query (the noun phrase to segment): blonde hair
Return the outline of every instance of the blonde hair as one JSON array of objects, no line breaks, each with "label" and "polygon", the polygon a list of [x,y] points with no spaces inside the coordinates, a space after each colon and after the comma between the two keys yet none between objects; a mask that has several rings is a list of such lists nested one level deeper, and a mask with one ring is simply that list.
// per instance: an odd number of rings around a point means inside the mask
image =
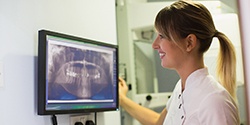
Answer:
[{"label": "blonde hair", "polygon": [[219,81],[224,87],[231,95],[236,100],[236,63],[235,50],[233,45],[226,35],[216,30],[211,14],[205,6],[199,3],[188,1],[181,0],[172,4],[171,6],[163,8],[157,15],[155,21],[155,27],[157,31],[161,32],[163,36],[168,38],[173,41],[178,41],[179,38],[186,38],[190,34],[195,34],[197,38],[200,42],[200,46],[199,51],[202,56],[209,48],[211,44],[213,37],[217,37],[220,43],[220,50],[217,62],[217,74]]},{"label": "blonde hair", "polygon": [[223,85],[232,96],[232,97],[236,99],[236,59],[235,50],[233,45],[230,41],[226,35],[220,32],[218,32],[213,36],[217,37],[220,42],[220,50],[217,62],[217,75],[221,84]]}]

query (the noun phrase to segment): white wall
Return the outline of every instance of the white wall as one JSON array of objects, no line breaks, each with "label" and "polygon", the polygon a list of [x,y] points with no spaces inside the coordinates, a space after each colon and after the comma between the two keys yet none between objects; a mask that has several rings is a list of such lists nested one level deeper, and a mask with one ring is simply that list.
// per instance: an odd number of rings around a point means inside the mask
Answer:
[{"label": "white wall", "polygon": [[[0,0],[0,63],[3,67],[3,79],[4,85],[0,87],[0,125],[16,124],[19,125],[51,125],[50,116],[37,116],[36,99],[36,94],[37,74],[36,70],[37,62],[37,55],[38,29],[46,29],[69,34],[81,37],[103,41],[117,45],[116,27],[115,0],[38,0]],[[111,112],[107,113],[102,113],[98,114],[100,120],[99,125],[110,124],[115,124],[119,125],[120,121],[119,112]],[[69,125],[69,115],[57,115],[59,125]],[[116,116],[117,118],[110,118],[110,116]]]}]

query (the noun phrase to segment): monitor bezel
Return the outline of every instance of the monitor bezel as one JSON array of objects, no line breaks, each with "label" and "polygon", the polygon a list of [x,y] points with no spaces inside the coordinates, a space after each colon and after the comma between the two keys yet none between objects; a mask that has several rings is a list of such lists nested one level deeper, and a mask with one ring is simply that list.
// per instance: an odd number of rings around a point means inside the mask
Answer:
[{"label": "monitor bezel", "polygon": [[[38,115],[46,115],[65,114],[69,114],[84,113],[99,112],[110,111],[114,111],[119,110],[119,95],[118,86],[119,88],[118,81],[119,83],[118,76],[119,73],[118,68],[119,64],[118,59],[118,45],[115,45],[95,40],[88,39],[74,36],[73,35],[69,35],[62,33],[46,30],[43,29],[38,31],[38,80],[37,90],[38,92],[37,96],[38,110]],[[46,38],[48,35],[62,38],[85,43],[98,45],[99,46],[109,47],[115,49],[116,55],[117,64],[115,68],[116,68],[117,83],[116,92],[116,106],[112,108],[93,108],[89,109],[61,110],[46,110],[46,71],[47,67],[46,66],[47,58],[47,54],[46,50],[47,46],[47,38]]]}]

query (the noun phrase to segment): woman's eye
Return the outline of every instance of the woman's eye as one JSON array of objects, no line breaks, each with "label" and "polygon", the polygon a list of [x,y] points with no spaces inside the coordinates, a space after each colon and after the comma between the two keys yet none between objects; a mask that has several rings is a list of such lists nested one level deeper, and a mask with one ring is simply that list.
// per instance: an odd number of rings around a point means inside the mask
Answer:
[{"label": "woman's eye", "polygon": [[160,39],[163,39],[164,38],[163,35],[159,34]]}]

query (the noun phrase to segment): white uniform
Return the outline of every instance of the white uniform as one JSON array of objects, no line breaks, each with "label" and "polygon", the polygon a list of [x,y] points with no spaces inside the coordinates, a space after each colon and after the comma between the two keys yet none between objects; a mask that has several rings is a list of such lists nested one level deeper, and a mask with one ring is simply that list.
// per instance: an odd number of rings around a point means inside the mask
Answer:
[{"label": "white uniform", "polygon": [[203,68],[195,71],[187,78],[185,86],[185,90],[182,92],[181,84],[181,80],[179,80],[174,89],[173,93],[166,106],[167,110],[167,114],[164,121],[164,125],[239,125],[239,118],[238,109],[236,104],[230,95],[221,84],[216,81],[212,76],[208,74],[207,68]]}]

